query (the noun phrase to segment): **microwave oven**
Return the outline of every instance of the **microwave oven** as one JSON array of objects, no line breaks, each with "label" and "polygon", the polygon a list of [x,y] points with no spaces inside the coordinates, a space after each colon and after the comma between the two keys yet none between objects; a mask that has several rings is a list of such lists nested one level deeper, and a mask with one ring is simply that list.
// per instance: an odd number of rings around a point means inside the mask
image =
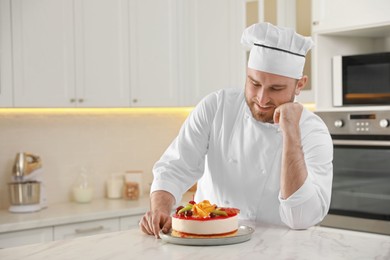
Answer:
[{"label": "microwave oven", "polygon": [[379,106],[384,105],[390,105],[390,52],[383,53],[378,53],[344,56],[333,56],[332,66],[333,73],[332,75],[333,87],[333,106],[337,107],[344,106],[366,106],[375,105]]}]

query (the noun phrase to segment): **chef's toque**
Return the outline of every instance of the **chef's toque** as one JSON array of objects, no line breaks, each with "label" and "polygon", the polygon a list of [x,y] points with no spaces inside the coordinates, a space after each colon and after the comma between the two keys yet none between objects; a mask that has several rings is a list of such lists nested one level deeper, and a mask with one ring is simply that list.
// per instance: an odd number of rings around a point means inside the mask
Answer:
[{"label": "chef's toque", "polygon": [[245,29],[242,35],[241,43],[251,49],[248,64],[249,68],[270,73],[297,79],[301,78],[303,74],[303,70],[305,62],[305,56],[314,44],[310,37],[305,37],[296,33],[293,29],[289,28],[278,27],[268,23],[257,23]]}]

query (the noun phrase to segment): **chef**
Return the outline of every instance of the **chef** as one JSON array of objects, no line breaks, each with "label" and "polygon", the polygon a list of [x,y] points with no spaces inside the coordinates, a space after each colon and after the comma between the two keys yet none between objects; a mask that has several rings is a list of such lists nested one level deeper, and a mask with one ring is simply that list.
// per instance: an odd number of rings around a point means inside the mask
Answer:
[{"label": "chef", "polygon": [[299,35],[292,29],[279,27],[266,23],[258,23],[247,28],[243,33],[241,43],[251,48],[247,69],[245,89],[225,89],[209,94],[199,103],[186,120],[177,136],[153,168],[154,179],[151,188],[151,208],[140,221],[140,227],[143,232],[158,237],[159,231],[168,232],[171,227],[171,210],[179,204],[184,193],[197,182],[195,201],[199,202],[206,199],[220,206],[240,208],[240,218],[255,221],[284,225],[294,229],[305,229],[320,222],[328,212],[331,194],[333,147],[330,135],[325,125],[320,118],[294,101],[306,84],[309,77],[302,75],[305,60],[305,56],[314,43],[310,38]]}]

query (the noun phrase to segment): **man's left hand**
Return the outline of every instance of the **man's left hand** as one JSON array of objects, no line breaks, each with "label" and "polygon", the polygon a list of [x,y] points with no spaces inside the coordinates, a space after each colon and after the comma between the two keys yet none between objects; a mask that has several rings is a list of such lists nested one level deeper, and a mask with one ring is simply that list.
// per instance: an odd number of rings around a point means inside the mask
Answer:
[{"label": "man's left hand", "polygon": [[274,114],[273,118],[274,122],[275,123],[280,125],[282,131],[287,132],[293,130],[295,130],[299,128],[299,123],[303,109],[303,106],[299,103],[294,103],[290,102],[281,105],[276,108]]}]

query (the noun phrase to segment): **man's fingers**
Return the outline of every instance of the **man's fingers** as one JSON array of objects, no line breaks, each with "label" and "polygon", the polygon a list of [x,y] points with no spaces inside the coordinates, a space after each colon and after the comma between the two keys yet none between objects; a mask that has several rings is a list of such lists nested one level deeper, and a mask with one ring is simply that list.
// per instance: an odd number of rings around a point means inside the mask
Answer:
[{"label": "man's fingers", "polygon": [[151,227],[153,234],[157,237],[155,238],[159,238],[160,226],[160,222],[162,221],[161,216],[158,212],[157,214],[152,215],[152,217],[150,221]]},{"label": "man's fingers", "polygon": [[274,123],[277,124],[279,123],[280,115],[280,108],[276,108],[274,112],[273,119]]},{"label": "man's fingers", "polygon": [[170,230],[171,226],[171,220],[170,216],[163,213],[161,213],[157,211],[154,212],[148,211],[142,218],[139,224],[141,230],[145,233],[149,235],[153,235],[157,238],[161,238],[160,237],[159,235],[161,228],[164,233],[166,233]]},{"label": "man's fingers", "polygon": [[169,219],[167,220],[162,228],[162,232],[166,234],[167,233],[168,233],[171,228],[172,223],[171,222],[171,218],[167,218]]},{"label": "man's fingers", "polygon": [[153,233],[149,226],[148,219],[148,217],[146,213],[142,218],[139,224],[142,231],[147,234],[149,235],[153,235]]}]

